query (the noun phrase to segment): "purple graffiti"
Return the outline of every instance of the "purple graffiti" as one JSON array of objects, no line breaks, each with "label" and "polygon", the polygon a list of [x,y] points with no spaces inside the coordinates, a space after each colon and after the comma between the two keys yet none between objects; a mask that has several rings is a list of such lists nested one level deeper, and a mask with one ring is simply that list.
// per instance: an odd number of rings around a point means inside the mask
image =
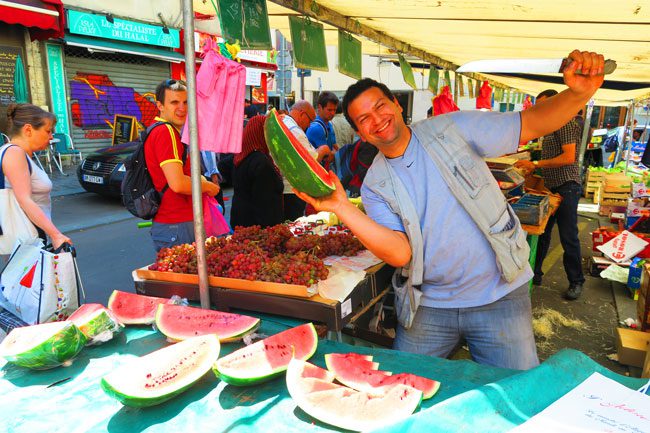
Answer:
[{"label": "purple graffiti", "polygon": [[112,122],[115,114],[120,114],[134,116],[138,119],[142,119],[142,113],[135,99],[135,89],[128,87],[111,86],[101,85],[91,85],[85,82],[70,80],[70,87],[71,99],[77,101],[78,107],[78,111],[73,109],[75,116],[75,124],[80,127],[84,128],[103,127],[107,126],[106,121]]}]

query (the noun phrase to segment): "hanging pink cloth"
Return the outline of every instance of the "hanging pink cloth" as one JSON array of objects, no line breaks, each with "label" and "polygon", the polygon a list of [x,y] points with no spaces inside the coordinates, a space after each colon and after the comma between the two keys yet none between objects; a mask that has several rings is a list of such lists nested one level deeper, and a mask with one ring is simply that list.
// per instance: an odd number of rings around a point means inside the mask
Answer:
[{"label": "hanging pink cloth", "polygon": [[[241,138],[243,133],[245,81],[245,67],[236,62],[226,59],[218,53],[218,46],[209,39],[204,47],[204,60],[196,77],[197,87],[197,110],[198,142],[200,151],[210,151],[224,153],[241,153]],[[189,126],[187,121],[183,128],[182,139],[183,143],[189,143]],[[241,109],[234,109],[239,106],[237,99],[241,99]],[[244,80],[238,79],[243,70]]]},{"label": "hanging pink cloth", "polygon": [[526,95],[523,105],[522,111],[532,107],[533,106],[530,95]]}]

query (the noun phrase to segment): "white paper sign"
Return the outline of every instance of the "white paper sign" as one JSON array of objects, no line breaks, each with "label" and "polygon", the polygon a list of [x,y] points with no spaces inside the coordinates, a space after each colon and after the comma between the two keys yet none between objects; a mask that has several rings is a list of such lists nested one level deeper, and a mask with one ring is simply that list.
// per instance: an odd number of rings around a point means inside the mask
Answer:
[{"label": "white paper sign", "polygon": [[563,433],[609,432],[632,433],[645,433],[650,432],[650,396],[641,393],[630,389],[598,373],[593,373],[589,378],[538,414],[511,431],[518,433],[546,432]]},{"label": "white paper sign", "polygon": [[625,230],[605,244],[595,247],[617,263],[620,263],[632,258],[644,249],[648,244],[648,242],[640,238],[627,230]]}]

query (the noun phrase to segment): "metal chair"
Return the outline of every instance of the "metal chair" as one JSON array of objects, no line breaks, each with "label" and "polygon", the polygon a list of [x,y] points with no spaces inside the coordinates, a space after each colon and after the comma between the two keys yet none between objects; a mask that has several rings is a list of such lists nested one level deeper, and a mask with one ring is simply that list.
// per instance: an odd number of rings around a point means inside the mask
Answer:
[{"label": "metal chair", "polygon": [[74,148],[74,145],[72,139],[69,134],[63,133],[55,133],[52,141],[54,146],[53,152],[54,152],[55,159],[58,159],[58,166],[62,168],[62,156],[70,156],[72,163],[77,157],[79,162],[83,161],[82,160],[82,155],[80,151]]}]

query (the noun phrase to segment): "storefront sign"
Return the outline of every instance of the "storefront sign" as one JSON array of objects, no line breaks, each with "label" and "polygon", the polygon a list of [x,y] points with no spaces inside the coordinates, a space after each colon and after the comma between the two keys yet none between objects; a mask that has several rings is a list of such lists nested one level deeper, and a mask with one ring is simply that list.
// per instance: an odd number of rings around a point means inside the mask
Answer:
[{"label": "storefront sign", "polygon": [[17,58],[21,53],[21,48],[17,47],[0,46],[0,105],[6,105],[15,102],[14,89],[14,72]]},{"label": "storefront sign", "polygon": [[158,46],[176,48],[180,47],[179,29],[169,29],[164,27],[114,18],[111,23],[105,15],[85,13],[73,10],[68,10],[68,25],[70,33],[103,38]]},{"label": "storefront sign", "polygon": [[68,111],[66,96],[66,88],[62,49],[61,45],[48,43],[46,45],[46,53],[51,101],[52,101],[52,112],[57,118],[56,131],[61,133],[70,134]]}]

